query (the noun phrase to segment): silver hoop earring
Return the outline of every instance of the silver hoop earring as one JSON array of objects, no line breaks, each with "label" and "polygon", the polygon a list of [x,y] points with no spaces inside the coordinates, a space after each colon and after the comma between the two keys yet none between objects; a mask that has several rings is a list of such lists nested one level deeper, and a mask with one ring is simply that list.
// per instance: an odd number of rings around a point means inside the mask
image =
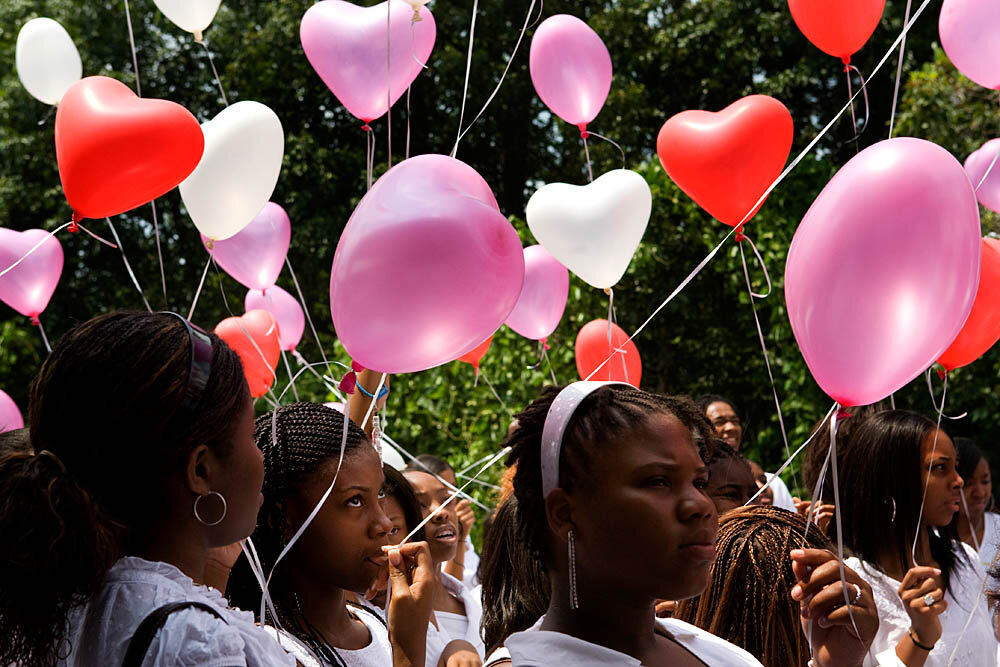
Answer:
[{"label": "silver hoop earring", "polygon": [[570,605],[571,609],[575,610],[579,609],[576,569],[575,542],[573,531],[571,529],[568,533],[568,550],[570,601]]},{"label": "silver hoop earring", "polygon": [[890,496],[890,498],[892,505],[892,512],[890,522],[890,524],[894,523],[894,521],[896,514],[896,503],[894,499],[894,497]]},{"label": "silver hoop earring", "polygon": [[[204,525],[210,527],[218,525],[225,519],[227,512],[227,504],[226,500],[222,494],[214,491],[212,491],[205,496],[197,496],[194,503],[193,511],[197,520]],[[222,501],[222,514],[215,522],[209,522],[203,519],[200,515],[198,505],[201,500],[211,496],[216,496]]]}]

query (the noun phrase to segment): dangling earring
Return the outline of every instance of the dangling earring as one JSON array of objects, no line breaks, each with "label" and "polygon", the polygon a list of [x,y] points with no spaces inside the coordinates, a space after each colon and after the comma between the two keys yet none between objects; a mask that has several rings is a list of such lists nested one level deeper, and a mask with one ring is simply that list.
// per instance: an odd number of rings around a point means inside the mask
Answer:
[{"label": "dangling earring", "polygon": [[890,496],[890,500],[892,505],[892,512],[890,522],[890,524],[894,523],[894,521],[896,514],[896,503],[894,499],[894,497]]},{"label": "dangling earring", "polygon": [[570,608],[576,611],[579,607],[576,572],[575,543],[573,531],[571,529],[568,533],[568,549],[570,601]]}]

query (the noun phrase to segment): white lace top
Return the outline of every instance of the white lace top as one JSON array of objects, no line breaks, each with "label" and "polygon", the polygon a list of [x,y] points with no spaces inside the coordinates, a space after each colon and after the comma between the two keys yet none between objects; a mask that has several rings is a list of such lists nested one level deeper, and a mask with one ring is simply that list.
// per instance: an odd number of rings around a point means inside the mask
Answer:
[{"label": "white lace top", "polygon": [[[953,572],[948,596],[948,607],[941,615],[943,634],[927,657],[924,667],[945,667],[950,664],[980,667],[997,667],[997,653],[998,645],[984,593],[984,575],[975,550],[963,545],[970,562],[963,563]],[[855,557],[845,559],[845,564],[860,574],[872,585],[880,621],[879,630],[864,665],[890,664],[895,654],[895,648],[907,633],[912,623],[897,592],[901,583]],[[954,661],[948,662],[957,645]],[[959,640],[967,621],[968,626],[963,637]]]},{"label": "white lace top", "polygon": [[166,603],[189,600],[201,602],[215,608],[226,621],[199,609],[184,609],[171,614],[150,645],[142,667],[249,667],[294,666],[296,662],[256,625],[252,613],[229,609],[226,599],[214,589],[196,584],[176,567],[162,562],[153,562],[135,557],[124,557],[110,569],[102,589],[88,604],[73,611],[69,619],[70,655],[58,663],[62,667],[120,666],[129,643],[137,627],[148,614]]},{"label": "white lace top", "polygon": [[984,532],[983,539],[978,552],[979,558],[983,566],[984,570],[989,570],[992,566],[1000,548],[1000,514],[993,512],[986,512],[984,518]]}]

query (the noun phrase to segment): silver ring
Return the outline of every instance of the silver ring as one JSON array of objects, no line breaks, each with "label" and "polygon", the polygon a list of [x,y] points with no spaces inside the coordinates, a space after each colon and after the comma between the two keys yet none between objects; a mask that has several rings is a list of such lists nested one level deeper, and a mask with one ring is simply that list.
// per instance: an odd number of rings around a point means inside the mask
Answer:
[{"label": "silver ring", "polygon": [[862,597],[863,593],[862,590],[858,584],[855,583],[851,585],[855,588],[855,597],[851,600],[850,605],[856,605]]},{"label": "silver ring", "polygon": [[923,597],[924,604],[928,607],[933,606],[937,601],[934,596],[930,592]]}]

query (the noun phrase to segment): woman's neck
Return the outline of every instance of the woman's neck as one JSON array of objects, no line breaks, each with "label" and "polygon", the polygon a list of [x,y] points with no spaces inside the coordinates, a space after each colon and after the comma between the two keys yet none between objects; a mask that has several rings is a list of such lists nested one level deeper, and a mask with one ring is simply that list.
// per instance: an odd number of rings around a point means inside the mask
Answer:
[{"label": "woman's neck", "polygon": [[965,508],[962,508],[959,515],[958,528],[959,538],[964,542],[974,546],[982,544],[984,536],[985,526],[985,512],[977,513],[970,515],[965,513]]},{"label": "woman's neck", "polygon": [[310,625],[317,629],[324,640],[336,648],[354,649],[363,647],[366,643],[357,646],[357,629],[355,620],[348,611],[346,604],[346,591],[341,588],[318,586],[315,581],[310,582],[296,581],[297,577],[293,577],[292,589],[296,591],[301,612]]},{"label": "woman's neck", "polygon": [[128,553],[150,561],[163,562],[172,565],[196,582],[203,582],[208,552],[201,533],[193,530],[186,526],[160,523],[153,527],[142,537],[134,541]]}]

